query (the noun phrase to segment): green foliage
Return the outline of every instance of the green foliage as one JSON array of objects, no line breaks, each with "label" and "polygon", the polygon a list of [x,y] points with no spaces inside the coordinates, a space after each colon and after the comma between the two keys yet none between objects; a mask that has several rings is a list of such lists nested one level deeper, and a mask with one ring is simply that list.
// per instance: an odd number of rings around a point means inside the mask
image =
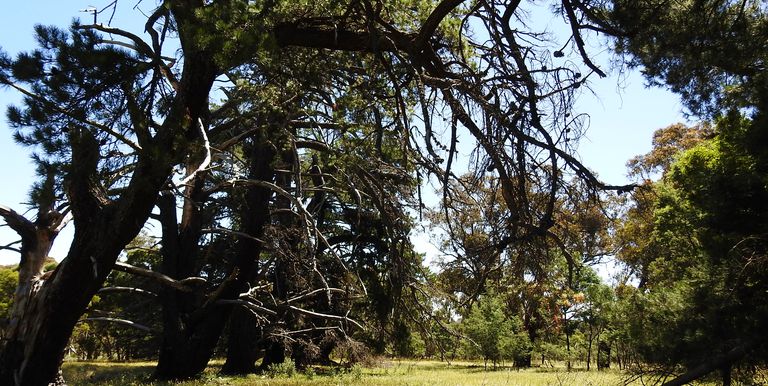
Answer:
[{"label": "green foliage", "polygon": [[[18,284],[18,272],[17,270],[7,266],[2,266],[0,269],[0,321],[7,320],[14,297],[15,290]],[[5,323],[1,324],[5,326]]]},{"label": "green foliage", "polygon": [[[632,221],[644,221],[650,241],[656,250],[645,249],[654,256],[644,261],[647,278],[647,292],[638,291],[626,293],[621,300],[618,311],[630,318],[629,323],[619,333],[623,339],[629,338],[637,352],[645,361],[670,366],[679,365],[694,366],[735,347],[753,346],[762,342],[768,316],[768,276],[763,268],[768,262],[768,175],[763,150],[750,145],[765,130],[759,123],[760,113],[753,120],[736,113],[732,113],[716,121],[715,137],[703,141],[679,154],[665,171],[663,179],[652,187],[654,193],[644,205],[648,205],[643,220],[636,216]],[[763,350],[755,350],[748,356],[739,359],[742,364],[764,364],[767,358]]]},{"label": "green foliage", "polygon": [[[156,283],[128,274],[116,271],[110,274],[104,286],[108,288],[121,288],[121,290],[100,293],[94,296],[90,303],[85,317],[109,317],[131,321],[151,328],[153,332],[147,332],[123,325],[105,321],[93,321],[83,320],[76,326],[70,341],[69,353],[79,360],[95,360],[99,359],[118,360],[155,359],[159,348],[160,314],[159,303],[155,294],[158,290]],[[141,233],[134,241],[129,244],[126,260],[129,264],[147,269],[157,269],[160,260],[159,251],[153,247],[151,238]],[[134,291],[130,289],[144,290],[150,293]]]},{"label": "green foliage", "polygon": [[768,53],[764,43],[768,34],[768,21],[764,4],[758,0],[740,1],[714,0],[665,2],[653,0],[619,0],[612,3],[611,17],[618,28],[625,32],[618,41],[617,48],[619,52],[632,55],[630,63],[642,68],[644,74],[657,85],[666,85],[682,96],[687,105],[693,112],[718,115],[724,104],[737,107],[759,104],[765,97],[766,74],[761,69]]},{"label": "green foliage", "polygon": [[270,365],[267,370],[268,377],[293,377],[297,371],[293,361],[288,361],[283,362]]},{"label": "green foliage", "polygon": [[483,296],[474,304],[469,313],[462,321],[462,329],[469,339],[467,350],[470,354],[478,355],[486,361],[491,361],[495,367],[499,363],[505,360],[510,360],[530,354],[532,347],[527,335],[521,331],[522,327],[520,320],[515,316],[510,317],[505,314],[504,305],[499,297],[491,293]]}]

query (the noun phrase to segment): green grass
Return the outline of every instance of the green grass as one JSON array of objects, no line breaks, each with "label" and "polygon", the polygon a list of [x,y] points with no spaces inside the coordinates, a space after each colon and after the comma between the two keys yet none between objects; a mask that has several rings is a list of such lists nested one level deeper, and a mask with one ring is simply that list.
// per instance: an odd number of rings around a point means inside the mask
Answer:
[{"label": "green grass", "polygon": [[[72,385],[98,386],[115,385],[178,385],[182,386],[223,385],[268,385],[272,386],[305,385],[379,385],[383,386],[394,385],[424,386],[429,385],[484,385],[551,386],[562,385],[596,386],[625,385],[628,378],[626,374],[617,370],[601,371],[589,371],[579,370],[567,372],[562,368],[533,368],[519,371],[507,368],[494,370],[483,368],[482,363],[462,362],[455,362],[451,364],[435,361],[392,360],[382,362],[376,367],[356,367],[342,371],[324,368],[316,368],[308,374],[296,374],[290,377],[283,375],[230,377],[217,375],[222,362],[214,362],[199,379],[177,383],[157,382],[147,382],[155,364],[148,362],[122,363],[96,362],[66,362],[63,367],[65,379]],[[642,383],[633,381],[632,385]]]}]

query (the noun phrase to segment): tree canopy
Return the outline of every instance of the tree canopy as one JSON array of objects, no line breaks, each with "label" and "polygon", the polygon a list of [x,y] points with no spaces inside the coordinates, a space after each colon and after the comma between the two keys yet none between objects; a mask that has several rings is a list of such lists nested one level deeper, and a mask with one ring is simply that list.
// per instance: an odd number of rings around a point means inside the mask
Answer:
[{"label": "tree canopy", "polygon": [[[764,5],[754,1],[548,1],[549,15],[570,33],[560,42],[529,16],[533,1],[226,1],[166,0],[147,13],[144,34],[99,23],[74,22],[70,28],[36,26],[38,46],[11,58],[0,54],[0,82],[25,96],[7,115],[19,144],[30,148],[39,176],[30,199],[38,215],[32,220],[2,205],[0,215],[21,237],[19,281],[0,358],[0,383],[34,385],[53,382],[70,336],[82,338],[101,321],[119,321],[109,312],[132,312],[107,289],[123,287],[125,272],[144,278],[130,291],[154,295],[162,317],[132,327],[160,330],[156,379],[181,379],[201,373],[220,343],[226,346],[226,373],[260,372],[290,356],[297,366],[330,361],[333,349],[365,343],[375,351],[382,335],[391,339],[398,352],[414,352],[420,338],[448,345],[454,313],[466,319],[464,328],[491,361],[512,357],[517,364],[530,365],[532,346],[544,347],[543,334],[564,337],[569,363],[577,342],[586,341],[587,359],[604,336],[645,337],[656,315],[665,323],[664,333],[634,351],[650,364],[728,369],[749,353],[762,364],[765,271],[745,268],[764,264],[766,153],[764,149]],[[588,118],[573,111],[574,100],[594,76],[605,76],[589,50],[593,37],[607,37],[630,66],[640,66],[650,80],[681,94],[691,112],[714,121],[695,130],[678,125],[657,132],[654,152],[631,161],[632,175],[645,180],[624,187],[607,184],[580,162],[574,150]],[[445,234],[450,256],[434,274],[414,250],[408,237],[426,206],[420,192],[426,180],[440,184],[441,203],[425,213]],[[638,275],[640,291],[614,294],[627,308],[609,307],[614,295],[598,284],[590,266],[615,253]],[[66,258],[50,271],[44,261],[60,229],[71,221],[76,231]],[[617,233],[609,227],[620,202],[605,192],[627,193],[638,187]],[[608,323],[636,305],[653,311],[625,330]],[[134,242],[124,260],[122,253],[148,223],[159,228],[150,241]],[[465,169],[458,140],[473,153]]]}]

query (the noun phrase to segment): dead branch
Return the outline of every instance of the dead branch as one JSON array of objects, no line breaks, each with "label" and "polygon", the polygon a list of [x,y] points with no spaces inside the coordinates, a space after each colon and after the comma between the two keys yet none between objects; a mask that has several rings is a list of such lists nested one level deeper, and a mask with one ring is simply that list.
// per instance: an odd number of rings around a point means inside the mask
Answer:
[{"label": "dead branch", "polygon": [[116,262],[114,268],[116,270],[152,279],[161,284],[184,292],[192,292],[194,289],[190,285],[196,286],[208,283],[206,279],[199,277],[191,277],[180,280],[176,280],[164,274],[147,269],[138,267],[122,262]]},{"label": "dead branch", "polygon": [[[312,317],[318,318],[322,319],[335,320],[343,322],[348,322],[353,324],[362,330],[366,330],[363,326],[354,320],[345,316],[332,315],[328,314],[319,313],[311,311],[290,305],[286,305],[288,309],[297,313]],[[322,289],[323,291],[326,289]]]},{"label": "dead branch", "polygon": [[320,288],[309,292],[292,298],[287,300],[286,303],[291,303],[308,298],[318,293],[324,292],[328,292],[341,293],[343,294],[347,292],[338,288]]},{"label": "dead branch", "polygon": [[125,292],[136,293],[145,295],[153,297],[157,297],[158,295],[156,293],[139,288],[133,287],[112,286],[110,287],[104,287],[99,290],[98,293],[104,293]]},{"label": "dead branch", "polygon": [[95,321],[113,323],[119,324],[137,329],[148,333],[152,333],[154,332],[150,327],[140,324],[134,322],[129,320],[115,318],[105,317],[90,317],[88,318],[81,319],[81,322],[90,322]]}]

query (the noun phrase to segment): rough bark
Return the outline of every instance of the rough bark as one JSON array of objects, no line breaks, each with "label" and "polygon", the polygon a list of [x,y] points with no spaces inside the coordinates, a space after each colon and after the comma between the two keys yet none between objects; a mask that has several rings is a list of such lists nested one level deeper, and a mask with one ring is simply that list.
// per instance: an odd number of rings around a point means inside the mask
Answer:
[{"label": "rough bark", "polygon": [[[34,306],[34,300],[44,283],[44,265],[54,241],[65,219],[58,213],[41,209],[38,214],[38,219],[34,222],[28,220],[10,208],[0,206],[0,215],[11,228],[18,233],[21,238],[19,273],[19,278],[10,313],[9,323],[4,334],[7,342],[0,357],[1,368],[0,379],[10,384],[11,379],[16,379],[18,373],[6,374],[7,369],[16,368],[22,365],[19,361],[23,361],[24,349],[23,343],[35,328],[27,323],[37,312]],[[52,384],[59,384],[63,382],[57,368],[57,374]]]},{"label": "rough bark", "polygon": [[[228,308],[209,303],[205,305],[200,304],[195,293],[186,292],[167,286],[160,293],[162,308],[163,334],[158,363],[153,376],[158,379],[181,379],[193,377],[204,370],[212,354],[226,320]],[[175,196],[166,193],[157,201],[161,211],[162,236],[162,273],[176,280],[191,276],[196,263],[202,226],[201,215],[198,208],[201,199],[204,175],[193,178],[192,184],[186,189],[181,222],[177,222]]]},{"label": "rough bark", "polygon": [[[240,283],[242,292],[247,290],[248,284],[252,284],[256,280],[260,268],[259,260],[263,245],[256,239],[262,237],[265,227],[270,222],[269,207],[272,192],[264,187],[254,186],[247,186],[245,201],[240,208],[240,216],[243,232],[254,237],[242,237],[237,240],[236,246],[237,250],[236,263],[241,273]],[[226,362],[222,368],[222,373],[229,374],[248,374],[256,371],[255,361],[258,357],[259,348],[257,342],[259,333],[253,316],[248,310],[238,309],[230,316],[228,345]],[[250,162],[248,175],[249,179],[272,182],[275,174],[272,164],[276,153],[268,140],[267,133],[262,131],[255,136],[254,143],[251,147],[249,157]]]},{"label": "rough bark", "polygon": [[[296,218],[290,213],[284,212],[275,216],[277,224],[283,229],[288,231],[283,241],[288,253],[283,253],[275,259],[275,265],[271,279],[273,285],[272,296],[280,302],[286,302],[288,295],[294,285],[288,280],[291,275],[289,257],[297,250],[298,236],[290,232],[296,225]],[[268,370],[269,366],[285,362],[285,356],[287,346],[284,338],[268,331],[264,341],[264,356],[258,370],[262,372]],[[279,312],[275,319],[279,321],[281,328],[291,329],[292,325],[291,315],[284,309]],[[285,168],[292,169],[295,161],[294,154],[290,149],[282,152],[279,156]],[[285,189],[290,188],[292,181],[292,175],[282,174],[276,177],[276,184]],[[278,195],[275,200],[275,206],[280,209],[291,209],[291,202],[285,197]]]},{"label": "rough bark", "polygon": [[234,375],[240,375],[254,373],[258,370],[255,363],[259,356],[258,354],[259,332],[254,316],[248,310],[241,308],[237,308],[232,311],[229,319],[228,330],[227,352],[226,361],[221,370],[221,374]]}]

